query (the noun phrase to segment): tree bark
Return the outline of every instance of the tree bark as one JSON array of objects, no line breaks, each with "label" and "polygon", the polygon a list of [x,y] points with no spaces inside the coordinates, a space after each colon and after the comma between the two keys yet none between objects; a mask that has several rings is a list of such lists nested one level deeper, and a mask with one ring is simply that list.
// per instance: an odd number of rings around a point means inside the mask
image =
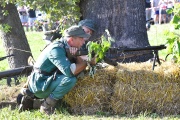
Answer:
[{"label": "tree bark", "polygon": [[[81,9],[82,19],[92,19],[96,22],[97,26],[97,32],[93,35],[91,39],[95,39],[100,37],[105,31],[105,29],[108,29],[112,38],[114,38],[115,42],[113,44],[112,42],[112,47],[143,47],[148,46],[150,45],[148,41],[147,33],[145,25],[146,24],[145,15],[145,4],[144,0],[81,0],[79,5]],[[152,54],[148,54],[144,55],[128,59],[125,60],[127,61],[134,61],[141,62],[146,61],[153,57]],[[130,53],[125,53],[128,54]]]},{"label": "tree bark", "polygon": [[[31,52],[26,36],[22,25],[20,20],[16,6],[13,4],[8,4],[4,7],[0,6],[0,25],[4,25],[6,24],[10,26],[11,26],[11,28],[9,32],[6,32],[2,29],[0,29],[0,36],[3,42],[3,45],[5,49],[7,55],[14,54],[14,57],[12,57],[8,58],[8,61],[10,68],[14,68],[26,66],[28,65],[28,61],[27,61],[29,56],[32,56]],[[4,16],[2,12],[3,10],[6,11],[8,11],[8,15],[6,16]]]}]

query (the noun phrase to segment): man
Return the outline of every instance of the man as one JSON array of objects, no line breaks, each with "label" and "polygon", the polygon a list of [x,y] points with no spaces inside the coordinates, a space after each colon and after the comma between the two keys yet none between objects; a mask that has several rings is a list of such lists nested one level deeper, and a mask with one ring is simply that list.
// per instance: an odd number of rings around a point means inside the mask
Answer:
[{"label": "man", "polygon": [[146,29],[149,30],[150,28],[151,12],[151,1],[149,0],[145,0],[145,4],[146,10],[145,9],[146,17]]},{"label": "man", "polygon": [[154,15],[154,20],[155,24],[158,24],[159,20],[159,5],[158,5],[160,0],[151,0],[151,5],[152,11]]},{"label": "man", "polygon": [[166,23],[166,22],[167,16],[166,18],[167,12],[166,14],[167,4],[168,2],[165,0],[160,0],[158,4],[159,6],[159,24],[163,23],[161,22]]},{"label": "man", "polygon": [[[24,97],[27,96],[41,98],[45,98],[44,102],[42,103],[40,108],[40,112],[50,115],[54,113],[55,106],[58,100],[63,98],[63,96],[69,92],[74,86],[76,82],[77,78],[76,77],[79,73],[85,69],[87,65],[87,61],[83,60],[80,56],[76,58],[76,62],[72,63],[67,56],[66,49],[70,47],[74,47],[79,49],[85,42],[84,38],[89,38],[89,34],[85,33],[81,26],[73,26],[65,30],[64,38],[63,36],[60,40],[61,41],[57,41],[47,46],[42,52],[36,62],[34,66],[34,69],[29,78],[28,84],[28,88],[22,90],[21,92],[24,96],[21,102],[22,109],[27,109],[22,106],[26,106],[27,105],[23,104],[28,98]],[[91,59],[93,60],[88,63],[92,64],[95,64],[95,59]]]},{"label": "man", "polygon": [[[86,33],[90,35],[88,38],[85,38],[85,44],[80,48],[82,49],[86,49],[86,43],[87,43],[89,39],[96,30],[96,25],[94,21],[90,19],[86,19],[82,20],[77,24],[82,27]],[[77,48],[71,47],[70,50],[70,51],[73,55],[77,50]],[[87,56],[86,54],[85,56],[81,56],[81,57],[86,58]]]},{"label": "man", "polygon": [[18,11],[23,28],[24,27],[26,27],[27,32],[28,30],[28,19],[27,8],[24,6],[20,6],[22,7],[18,7]]},{"label": "man", "polygon": [[36,10],[31,8],[29,10],[28,8],[28,13],[29,17],[28,20],[28,24],[32,32],[33,30],[34,23],[36,19]]},{"label": "man", "polygon": [[96,30],[95,22],[93,20],[89,19],[84,19],[86,20],[81,20],[78,24],[79,26],[83,26],[82,27],[86,33],[92,35]]},{"label": "man", "polygon": [[51,43],[52,42],[56,39],[59,38],[60,39],[62,37],[61,30],[64,29],[65,23],[66,25],[67,17],[63,17],[63,20],[62,21],[58,21],[54,22],[51,28],[49,28],[49,23],[48,22],[44,22],[43,25],[43,29],[44,35],[43,40],[45,40],[47,44]]},{"label": "man", "polygon": [[49,24],[46,20],[43,24],[42,29],[43,27],[43,34],[44,32],[43,41],[44,39],[47,44],[48,44],[52,42],[56,39],[59,38],[59,40],[62,36],[60,33],[60,28],[59,23],[60,25],[59,21],[55,21],[57,22],[53,23],[53,25],[50,29],[49,27]]}]

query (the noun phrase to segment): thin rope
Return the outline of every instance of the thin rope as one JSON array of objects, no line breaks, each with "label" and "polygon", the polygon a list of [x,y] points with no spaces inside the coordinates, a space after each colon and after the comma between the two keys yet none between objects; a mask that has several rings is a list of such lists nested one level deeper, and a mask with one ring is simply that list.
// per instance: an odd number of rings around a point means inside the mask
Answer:
[{"label": "thin rope", "polygon": [[28,51],[16,48],[11,48],[10,46],[9,50],[13,50],[12,49],[24,52],[32,53],[29,51]]}]

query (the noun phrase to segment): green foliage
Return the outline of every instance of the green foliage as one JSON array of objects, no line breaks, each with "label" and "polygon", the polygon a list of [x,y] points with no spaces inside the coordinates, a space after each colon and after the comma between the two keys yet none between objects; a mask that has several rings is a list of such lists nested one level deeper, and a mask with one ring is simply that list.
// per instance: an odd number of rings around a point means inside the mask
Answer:
[{"label": "green foliage", "polygon": [[6,16],[10,13],[6,10],[2,10],[3,15]]},{"label": "green foliage", "polygon": [[0,26],[0,30],[4,31],[6,33],[10,32],[12,28],[10,25],[6,24],[1,24]]},{"label": "green foliage", "polygon": [[[10,32],[12,27],[10,25],[6,24],[1,24],[0,26],[0,30],[4,31],[6,33]],[[3,3],[1,0],[0,5],[3,7],[7,6],[5,5],[7,4],[15,1],[11,0],[5,0]],[[4,16],[8,16],[9,14],[10,13],[6,10],[2,10],[3,17]]]},{"label": "green foliage", "polygon": [[3,8],[4,7],[8,4],[13,3],[13,4],[17,4],[18,1],[22,1],[20,0],[2,0],[1,2],[0,0],[0,4]]},{"label": "green foliage", "polygon": [[[111,45],[111,40],[112,40],[111,38],[108,30],[105,30],[105,31],[108,36],[107,38],[103,35],[102,34],[100,43],[91,41],[89,41],[87,45],[88,51],[88,59],[90,62],[92,58],[95,57],[96,63],[101,62],[104,58],[107,51],[110,47]],[[96,71],[96,66],[88,65],[90,68],[89,75],[94,78],[94,75]]]},{"label": "green foliage", "polygon": [[60,20],[64,17],[63,16],[69,17],[67,18],[71,20],[71,22],[75,22],[75,21],[79,20],[80,14],[80,10],[78,5],[77,5],[79,2],[79,0],[60,0],[62,1],[58,0],[26,0],[26,2],[24,3],[21,2],[21,4],[26,4],[26,5],[31,7],[32,8],[36,8],[46,12],[47,15],[48,13],[49,18],[54,21],[56,20]]},{"label": "green foliage", "polygon": [[[99,44],[97,41],[95,42],[92,41],[88,42],[87,46],[88,48],[88,56],[89,60],[91,60],[93,56],[91,55],[95,54],[96,58],[96,62],[101,62],[103,59],[105,55],[105,54],[110,47],[111,45],[111,39],[112,41],[111,37],[108,37],[108,40],[103,34],[101,37],[101,41]],[[107,29],[106,32],[108,35]]]},{"label": "green foliage", "polygon": [[173,12],[173,8],[168,9],[166,10],[167,14],[171,14]]},{"label": "green foliage", "polygon": [[20,6],[24,5],[29,7],[30,8],[37,9],[46,13],[48,17],[47,19],[51,19],[49,20],[52,21],[62,20],[65,15],[69,20],[68,22],[71,23],[75,23],[80,20],[79,19],[81,15],[80,13],[80,9],[78,5],[78,3],[81,1],[79,0],[7,0],[3,1],[0,1],[0,5],[4,7],[8,4],[11,3],[16,4],[14,5]]},{"label": "green foliage", "polygon": [[170,59],[174,61],[172,62],[180,63],[180,33],[175,32],[180,29],[180,4],[175,4],[174,9],[173,9],[169,11],[168,12],[168,13],[172,13],[173,11],[174,15],[170,23],[171,25],[171,29],[169,30],[165,30],[164,33],[167,37],[166,40],[168,41],[166,42],[167,48],[167,54],[172,54],[172,59]]}]

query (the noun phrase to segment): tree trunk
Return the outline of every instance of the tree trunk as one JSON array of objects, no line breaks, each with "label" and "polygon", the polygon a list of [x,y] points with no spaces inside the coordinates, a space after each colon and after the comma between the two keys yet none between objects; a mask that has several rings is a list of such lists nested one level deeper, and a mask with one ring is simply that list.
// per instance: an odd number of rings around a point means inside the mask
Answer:
[{"label": "tree trunk", "polygon": [[[149,46],[149,45],[146,28],[145,26],[146,22],[145,17],[145,4],[144,0],[81,0],[79,5],[81,9],[82,17],[82,19],[93,19],[96,23],[98,27],[97,26],[97,31],[92,37],[92,39],[99,38],[105,31],[105,29],[108,29],[111,35],[115,40],[115,41],[116,42],[112,43],[112,47],[142,47]],[[125,61],[135,61],[139,62],[146,61],[154,56],[151,55],[153,54],[147,54],[141,56],[128,59]]]},{"label": "tree trunk", "polygon": [[[9,25],[11,28],[9,32],[6,32],[4,27],[0,29],[0,35],[3,42],[3,45],[5,49],[7,55],[14,54],[14,57],[12,57],[8,58],[8,61],[10,68],[14,68],[21,67],[29,65],[28,64],[27,60],[29,56],[32,56],[30,48],[26,38],[24,30],[20,20],[16,6],[13,4],[8,4],[3,8],[4,7],[0,6],[0,25],[2,26],[6,25],[5,26]],[[6,16],[3,15],[2,11],[7,11],[8,13],[8,15]]]}]

